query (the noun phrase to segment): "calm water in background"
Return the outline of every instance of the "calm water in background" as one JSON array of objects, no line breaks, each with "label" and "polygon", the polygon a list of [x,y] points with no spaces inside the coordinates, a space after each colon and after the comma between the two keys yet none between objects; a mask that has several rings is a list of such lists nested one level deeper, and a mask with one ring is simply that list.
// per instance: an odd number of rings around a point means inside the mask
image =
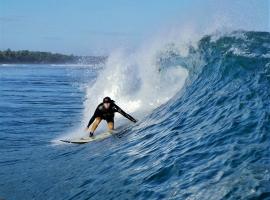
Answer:
[{"label": "calm water in background", "polygon": [[[190,53],[188,57],[183,58],[174,54],[160,64],[163,68],[181,63],[188,70],[190,75],[184,89],[167,102],[142,118],[139,123],[121,132],[121,137],[112,137],[106,140],[85,145],[73,145],[69,144],[57,145],[50,142],[81,122],[85,97],[84,84],[88,85],[96,80],[98,70],[93,70],[89,67],[53,66],[44,65],[8,66],[0,66],[0,197],[8,199],[203,199],[270,199],[270,187],[270,86],[270,33],[245,32],[221,37],[212,41],[211,35],[204,37],[200,42],[196,51]],[[192,61],[198,58],[205,60],[199,65]]]},{"label": "calm water in background", "polygon": [[[26,197],[24,199],[36,198],[40,199],[44,195],[42,191],[49,189],[53,189],[51,181],[59,179],[67,171],[63,170],[64,164],[57,161],[57,157],[65,154],[69,148],[52,146],[51,141],[55,138],[79,123],[83,107],[83,102],[85,97],[82,85],[95,80],[96,75],[96,71],[85,67],[81,67],[38,65],[9,65],[0,67],[0,126],[1,138],[0,142],[1,154],[1,189],[0,196],[8,198],[18,199],[21,197]],[[60,165],[52,167],[51,159],[56,161]]]}]

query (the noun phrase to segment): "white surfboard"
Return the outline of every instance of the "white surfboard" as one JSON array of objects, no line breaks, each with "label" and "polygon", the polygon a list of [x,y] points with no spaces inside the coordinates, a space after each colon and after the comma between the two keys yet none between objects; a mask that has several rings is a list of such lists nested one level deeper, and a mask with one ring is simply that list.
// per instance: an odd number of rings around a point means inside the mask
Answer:
[{"label": "white surfboard", "polygon": [[124,127],[125,127],[127,126],[122,126],[115,130],[111,131],[107,131],[103,133],[98,134],[91,137],[87,136],[88,137],[77,138],[62,140],[59,141],[63,142],[77,144],[83,144],[96,141],[100,141],[112,136],[113,135],[114,135],[120,131],[121,129],[122,131]]},{"label": "white surfboard", "polygon": [[86,137],[74,139],[66,140],[60,140],[60,141],[68,143],[81,144],[89,143],[90,142],[103,140],[111,136],[117,132],[115,131],[108,131],[97,135],[95,135],[91,137]]},{"label": "white surfboard", "polygon": [[110,137],[114,135],[116,135],[120,136],[117,134],[129,127],[129,124],[127,123],[121,125],[115,129],[113,130],[107,130],[106,132],[100,133],[95,135],[95,132],[93,137],[88,137],[90,136],[80,138],[66,139],[59,140],[62,142],[69,143],[79,144],[83,144],[95,141],[100,141]]}]

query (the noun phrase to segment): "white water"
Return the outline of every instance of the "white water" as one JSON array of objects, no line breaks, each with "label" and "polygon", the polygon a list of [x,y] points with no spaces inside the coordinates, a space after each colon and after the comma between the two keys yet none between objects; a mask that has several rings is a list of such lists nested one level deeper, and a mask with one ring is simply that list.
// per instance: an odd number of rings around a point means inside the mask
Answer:
[{"label": "white water", "polygon": [[[124,50],[119,50],[114,52],[110,55],[104,68],[99,73],[97,79],[94,84],[89,84],[86,88],[86,100],[84,103],[84,114],[82,117],[82,123],[69,132],[56,139],[80,137],[87,134],[84,129],[97,106],[105,96],[111,97],[122,109],[131,114],[138,120],[142,119],[149,112],[167,101],[175,95],[183,86],[188,75],[188,71],[180,66],[170,66],[160,71],[157,62],[157,57],[164,46],[160,47],[160,46],[153,45],[146,48],[142,48],[135,52],[127,54]],[[119,114],[116,114],[115,124],[116,128],[122,125],[130,122]],[[102,122],[95,133],[98,133],[106,129],[106,122]]]},{"label": "white water", "polygon": [[[190,25],[176,29],[170,29],[170,31],[162,32],[158,33],[156,37],[153,37],[145,42],[133,52],[128,51],[125,49],[119,49],[114,51],[110,54],[104,67],[99,73],[96,81],[86,86],[86,99],[84,103],[84,110],[81,122],[77,127],[73,127],[71,131],[61,136],[61,139],[79,137],[86,135],[85,127],[97,106],[105,96],[111,97],[122,109],[131,114],[140,121],[143,117],[162,104],[166,102],[176,94],[183,87],[188,76],[188,70],[180,66],[167,66],[160,71],[157,61],[161,53],[166,56],[166,52],[170,52],[170,44],[174,44],[172,48],[178,54],[184,57],[188,55],[189,46],[196,48],[197,43],[204,33],[200,33]],[[120,125],[128,123],[128,120],[116,114],[115,124],[116,128]],[[98,133],[106,129],[106,122],[102,122],[95,133]]]}]

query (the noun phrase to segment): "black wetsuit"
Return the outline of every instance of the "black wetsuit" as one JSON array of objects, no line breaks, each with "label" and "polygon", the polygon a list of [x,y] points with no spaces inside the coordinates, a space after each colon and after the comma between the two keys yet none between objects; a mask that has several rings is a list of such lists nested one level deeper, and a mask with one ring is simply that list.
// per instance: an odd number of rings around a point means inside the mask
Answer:
[{"label": "black wetsuit", "polygon": [[118,106],[114,103],[110,103],[110,107],[107,109],[104,108],[103,103],[100,103],[97,107],[87,126],[89,128],[93,122],[94,122],[95,118],[100,117],[102,119],[106,120],[108,122],[114,122],[114,113],[117,112],[121,114],[128,119],[134,122],[136,122],[136,119],[135,119],[131,116],[125,112]]}]

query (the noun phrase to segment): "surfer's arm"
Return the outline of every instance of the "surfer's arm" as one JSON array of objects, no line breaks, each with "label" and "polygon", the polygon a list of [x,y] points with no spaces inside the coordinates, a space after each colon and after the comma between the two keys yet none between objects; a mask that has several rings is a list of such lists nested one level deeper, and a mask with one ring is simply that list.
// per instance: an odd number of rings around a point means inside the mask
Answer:
[{"label": "surfer's arm", "polygon": [[89,121],[89,124],[88,122],[87,128],[89,128],[94,121],[95,120],[95,116],[93,115]]},{"label": "surfer's arm", "polygon": [[88,129],[94,121],[96,117],[98,117],[99,110],[98,107],[97,107],[93,115],[89,121],[88,125],[87,126]]},{"label": "surfer's arm", "polygon": [[116,111],[131,121],[135,123],[138,121],[135,119],[130,115],[123,111],[120,107],[115,104]]}]

